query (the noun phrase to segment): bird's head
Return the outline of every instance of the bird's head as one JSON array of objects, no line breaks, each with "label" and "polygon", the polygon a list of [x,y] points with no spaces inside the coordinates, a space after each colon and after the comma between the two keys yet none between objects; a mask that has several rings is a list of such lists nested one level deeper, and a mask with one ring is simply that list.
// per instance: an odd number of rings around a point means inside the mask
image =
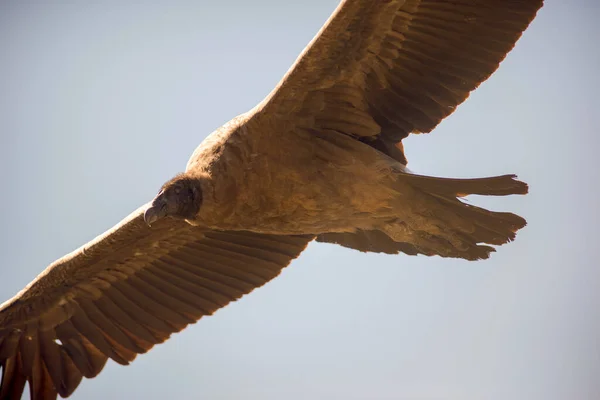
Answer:
[{"label": "bird's head", "polygon": [[200,208],[202,201],[202,193],[200,180],[183,174],[181,174],[165,183],[144,214],[144,220],[149,226],[160,219],[168,216],[181,219],[194,219]]}]

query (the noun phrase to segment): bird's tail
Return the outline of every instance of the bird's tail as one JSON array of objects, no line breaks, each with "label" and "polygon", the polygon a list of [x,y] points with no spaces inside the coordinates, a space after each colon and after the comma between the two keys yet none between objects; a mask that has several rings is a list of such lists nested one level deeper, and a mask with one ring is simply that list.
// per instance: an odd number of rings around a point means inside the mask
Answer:
[{"label": "bird's tail", "polygon": [[432,177],[414,174],[403,174],[402,179],[407,182],[425,192],[439,195],[457,197],[463,197],[469,195],[478,195],[503,196],[517,194],[524,194],[528,193],[528,185],[525,183],[516,179],[516,175],[506,175],[491,177],[466,179],[446,178]]},{"label": "bird's tail", "polygon": [[398,179],[415,189],[414,219],[403,222],[409,224],[409,231],[413,232],[415,245],[424,254],[435,254],[446,257],[454,257],[472,260],[488,258],[491,252],[496,251],[489,245],[501,245],[515,239],[516,232],[527,224],[525,219],[512,213],[491,211],[463,202],[458,198],[470,195],[504,196],[515,194],[525,194],[529,191],[527,184],[517,180],[515,175],[509,175],[472,179],[457,179],[432,177],[409,174],[402,174]]},{"label": "bird's tail", "polygon": [[514,239],[517,231],[526,225],[525,219],[512,213],[491,211],[462,202],[459,198],[469,195],[484,195],[501,196],[527,193],[529,187],[523,182],[516,180],[514,175],[472,179],[461,179],[441,178],[401,173],[394,184],[394,189],[399,195],[398,202],[392,206],[397,212],[397,218],[389,219],[380,225],[378,230],[339,234],[328,234],[319,236],[316,240],[334,243],[364,251],[434,255],[472,260],[488,258],[491,252],[495,251],[491,245],[501,245]]}]

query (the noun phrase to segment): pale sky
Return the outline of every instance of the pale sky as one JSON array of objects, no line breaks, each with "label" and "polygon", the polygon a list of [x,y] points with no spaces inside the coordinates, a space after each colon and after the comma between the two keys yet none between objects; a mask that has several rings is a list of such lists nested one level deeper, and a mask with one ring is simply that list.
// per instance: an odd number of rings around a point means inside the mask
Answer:
[{"label": "pale sky", "polygon": [[[597,257],[600,189],[598,114],[600,85],[600,3],[591,0],[549,1],[498,71],[430,135],[413,137],[405,143],[410,168],[419,173],[466,178],[515,172],[531,185],[529,196],[486,200],[474,198],[473,203],[524,215],[529,223],[513,243],[503,246],[489,261],[472,262],[436,258],[366,254],[314,242],[280,277],[239,301],[196,323],[123,368],[110,360],[99,377],[82,382],[72,399],[291,399],[394,399],[511,400],[600,399],[600,268]],[[236,115],[250,109],[270,91],[337,5],[337,0],[272,1],[112,1],[0,2],[0,209],[4,215],[0,231],[0,303],[14,295],[50,263],[98,235],[154,196],[162,183],[183,169],[193,150],[210,132]]]}]

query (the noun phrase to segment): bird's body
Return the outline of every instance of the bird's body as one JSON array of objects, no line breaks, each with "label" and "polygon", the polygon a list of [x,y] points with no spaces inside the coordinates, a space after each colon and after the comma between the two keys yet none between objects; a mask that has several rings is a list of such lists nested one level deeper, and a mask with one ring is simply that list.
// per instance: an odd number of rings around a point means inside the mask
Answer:
[{"label": "bird's body", "polygon": [[109,358],[123,365],[202,317],[209,315],[277,276],[312,240],[334,243],[361,251],[433,255],[474,260],[488,258],[494,246],[510,242],[526,220],[512,213],[490,211],[462,202],[460,198],[470,194],[502,196],[527,193],[527,185],[510,175],[473,179],[431,178],[407,172],[402,139],[414,132],[429,132],[484,80],[491,75],[542,5],[542,0],[504,1],[344,0],[277,87],[256,108],[231,120],[201,143],[191,157],[184,172],[163,185],[157,196],[105,233],[70,254],[54,262],[20,293],[0,306],[0,399],[19,399],[28,381],[33,399],[51,399],[72,394],[83,377],[95,377]]},{"label": "bird's body", "polygon": [[[509,177],[485,178],[478,180],[444,179],[420,176],[407,172],[405,165],[361,141],[335,131],[315,133],[301,130],[282,134],[275,130],[267,134],[252,131],[265,127],[252,121],[261,118],[260,110],[237,117],[209,136],[195,151],[188,163],[186,173],[198,178],[202,186],[203,199],[198,214],[187,220],[190,224],[211,229],[241,231],[282,235],[313,235],[351,233],[359,231],[381,231],[396,242],[420,243],[422,254],[457,255],[455,247],[473,251],[461,257],[470,259],[485,258],[491,248],[478,248],[476,237],[468,244],[458,237],[456,230],[463,228],[462,234],[473,233],[474,228],[469,221],[457,222],[463,212],[477,210],[485,215],[510,220],[499,234],[498,245],[513,238],[516,230],[525,224],[524,220],[511,214],[490,212],[456,201],[456,195],[487,194],[490,189],[506,190],[502,194],[526,193],[526,185]],[[445,240],[445,243],[433,243],[430,238]],[[452,198],[455,202],[448,204],[443,202]]]},{"label": "bird's body", "polygon": [[368,146],[345,136],[333,133],[328,139],[302,132],[292,135],[274,133],[270,135],[254,135],[252,121],[241,115],[212,134],[196,150],[188,163],[187,171],[201,176],[203,197],[202,206],[196,218],[189,221],[193,224],[214,229],[239,230],[273,234],[315,234],[327,232],[345,232],[372,225],[374,215],[380,208],[382,217],[397,195],[387,188],[393,179],[393,174],[402,170],[402,165]]}]

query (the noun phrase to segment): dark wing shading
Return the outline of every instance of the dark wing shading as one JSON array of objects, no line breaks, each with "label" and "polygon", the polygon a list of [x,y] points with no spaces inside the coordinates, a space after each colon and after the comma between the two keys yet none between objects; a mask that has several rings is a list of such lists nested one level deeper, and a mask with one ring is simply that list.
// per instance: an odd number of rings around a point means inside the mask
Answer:
[{"label": "dark wing shading", "polygon": [[277,236],[244,232],[208,231],[171,219],[165,219],[148,228],[143,221],[142,208],[100,237],[51,265],[23,291],[0,307],[0,365],[2,369],[0,399],[20,399],[28,381],[32,399],[55,399],[58,393],[64,398],[73,392],[83,377],[92,378],[101,371],[108,358],[126,366],[136,357],[202,317],[211,314],[277,276],[312,240],[313,236]]},{"label": "dark wing shading", "polygon": [[378,230],[365,231],[360,229],[355,232],[349,233],[327,233],[318,235],[316,239],[319,242],[336,244],[363,252],[370,252],[392,254],[397,254],[401,252],[410,255],[416,255],[423,252],[418,250],[415,246],[409,243],[399,242],[394,241],[384,233]]},{"label": "dark wing shading", "polygon": [[257,109],[256,123],[279,124],[278,132],[295,132],[299,130],[324,132],[331,130],[346,134],[365,142],[406,165],[406,159],[400,141],[412,132],[429,132],[460,105],[476,87],[493,73],[535,16],[544,0],[344,0],[322,29],[300,56],[276,88]]}]

